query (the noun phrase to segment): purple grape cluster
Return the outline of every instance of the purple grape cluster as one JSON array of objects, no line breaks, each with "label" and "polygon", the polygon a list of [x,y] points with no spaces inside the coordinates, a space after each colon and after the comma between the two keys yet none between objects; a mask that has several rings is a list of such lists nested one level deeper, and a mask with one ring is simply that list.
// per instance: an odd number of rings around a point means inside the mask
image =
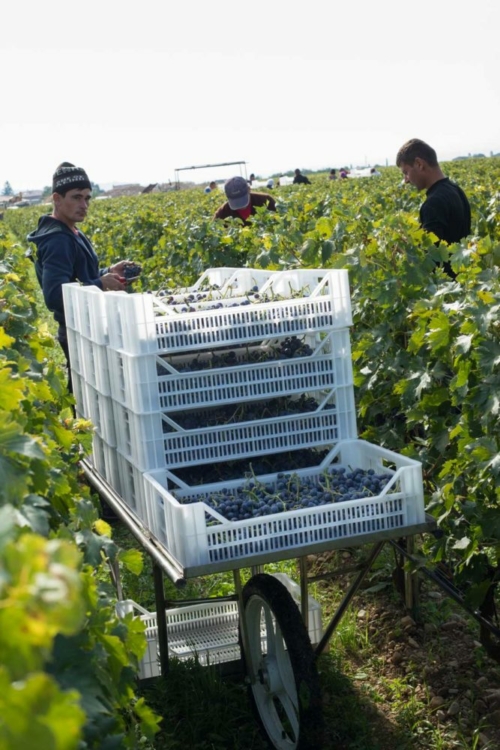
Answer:
[{"label": "purple grape cluster", "polygon": [[[167,360],[180,373],[239,366],[247,364],[255,364],[279,360],[311,356],[313,352],[312,348],[297,337],[286,337],[278,343],[265,348],[256,348],[242,347],[238,350],[234,348],[229,350],[213,351],[209,357],[202,358],[198,356],[189,361],[182,364],[177,364],[174,358]],[[159,376],[164,374],[162,367],[159,363],[156,370]]]},{"label": "purple grape cluster", "polygon": [[[296,474],[278,473],[274,482],[265,484],[258,481],[255,477],[247,479],[245,484],[235,489],[224,488],[204,498],[206,504],[230,521],[240,521],[300,509],[313,508],[353,500],[378,497],[391,478],[389,473],[377,473],[372,469],[365,470],[358,468],[349,471],[343,467],[331,467],[319,476],[300,477]],[[180,500],[184,503],[198,502],[201,498],[197,495]]]},{"label": "purple grape cluster", "polygon": [[221,309],[225,307],[235,307],[246,306],[254,304],[273,302],[280,300],[301,297],[307,297],[310,293],[308,289],[297,290],[290,290],[290,294],[286,297],[266,293],[260,294],[258,286],[254,286],[250,291],[246,293],[244,298],[240,297],[230,302],[230,297],[225,297],[226,305],[221,299],[218,285],[213,285],[210,291],[193,292],[188,294],[176,294],[175,291],[164,290],[160,290],[157,294],[166,304],[177,308],[177,312],[182,313],[197,312],[200,308],[193,306],[199,303],[205,303],[215,296],[219,297],[210,305],[203,308],[204,310]]},{"label": "purple grape cluster", "polygon": [[[302,394],[298,398],[280,397],[263,402],[249,402],[237,404],[230,404],[210,409],[175,413],[171,414],[173,421],[185,430],[194,430],[209,427],[214,427],[245,422],[288,416],[295,414],[310,413],[316,411],[319,403],[312,397]],[[172,426],[164,422],[163,427],[164,434],[175,430]],[[323,409],[334,408],[333,405],[326,404]]]},{"label": "purple grape cluster", "polygon": [[175,476],[188,485],[193,486],[222,482],[239,479],[248,476],[271,474],[287,471],[291,465],[296,470],[319,465],[326,457],[329,451],[323,448],[317,449],[310,449],[306,448],[297,450],[253,457],[248,459],[239,459],[206,465],[202,465],[176,468]]}]

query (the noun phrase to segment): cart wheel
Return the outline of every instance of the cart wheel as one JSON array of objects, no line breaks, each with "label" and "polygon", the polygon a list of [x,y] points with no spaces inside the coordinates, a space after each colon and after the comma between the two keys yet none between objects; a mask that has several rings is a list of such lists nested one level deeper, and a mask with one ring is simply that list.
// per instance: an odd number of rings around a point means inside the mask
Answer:
[{"label": "cart wheel", "polygon": [[319,680],[310,640],[298,607],[285,587],[273,575],[259,574],[252,577],[243,589],[243,615],[248,637],[248,653],[242,652],[247,674],[255,676],[249,687],[250,697],[258,719],[272,746],[278,750],[319,750],[322,746],[323,720]]}]

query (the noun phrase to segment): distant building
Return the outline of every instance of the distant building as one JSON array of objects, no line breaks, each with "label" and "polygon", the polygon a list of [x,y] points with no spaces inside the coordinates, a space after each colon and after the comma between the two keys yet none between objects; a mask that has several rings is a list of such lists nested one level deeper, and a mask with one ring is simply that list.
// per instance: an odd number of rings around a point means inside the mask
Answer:
[{"label": "distant building", "polygon": [[136,196],[142,193],[145,188],[139,184],[125,184],[121,185],[114,186],[103,194],[107,197],[115,197],[132,196]]},{"label": "distant building", "polygon": [[22,192],[21,196],[22,201],[28,201],[28,204],[31,205],[37,204],[42,202],[43,194],[43,190],[27,190]]}]

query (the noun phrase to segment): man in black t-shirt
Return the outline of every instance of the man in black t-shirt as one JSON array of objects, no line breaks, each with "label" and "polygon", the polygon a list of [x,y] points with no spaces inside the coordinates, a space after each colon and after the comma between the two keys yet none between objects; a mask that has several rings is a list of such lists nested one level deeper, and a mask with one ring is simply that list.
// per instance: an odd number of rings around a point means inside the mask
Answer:
[{"label": "man in black t-shirt", "polygon": [[[471,214],[469,202],[465,194],[461,188],[444,175],[438,163],[436,153],[429,145],[418,139],[411,139],[400,148],[396,158],[396,165],[401,169],[405,182],[413,184],[418,190],[426,190],[427,197],[420,209],[420,222],[424,229],[435,234],[441,240],[449,244],[459,241],[471,233]],[[446,261],[443,265],[444,270],[452,279],[457,275],[452,271],[450,263]]]},{"label": "man in black t-shirt", "polygon": [[302,174],[300,169],[296,168],[294,172],[293,184],[306,184],[310,185],[312,183],[311,182],[307,176]]}]

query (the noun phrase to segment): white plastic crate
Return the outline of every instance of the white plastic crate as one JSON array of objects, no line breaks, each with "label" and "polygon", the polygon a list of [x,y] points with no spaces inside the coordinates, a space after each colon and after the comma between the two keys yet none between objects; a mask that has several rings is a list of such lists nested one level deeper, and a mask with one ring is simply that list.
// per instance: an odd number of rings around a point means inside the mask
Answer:
[{"label": "white plastic crate", "polygon": [[108,445],[96,432],[92,440],[92,452],[91,461],[94,468],[100,475],[118,494],[129,508],[143,524],[146,529],[150,527],[145,499],[145,493],[143,473],[113,447]]},{"label": "white plastic crate", "polygon": [[105,479],[109,482],[109,476],[105,462],[104,449],[104,441],[95,432],[92,438],[92,454],[91,459],[94,469]]},{"label": "white plastic crate", "polygon": [[69,354],[71,371],[82,376],[84,375],[83,355],[81,341],[81,336],[79,332],[70,328],[67,328],[67,337]]},{"label": "white plastic crate", "polygon": [[[169,656],[184,661],[197,657],[202,665],[224,663],[239,660],[241,655],[238,639],[238,629],[239,615],[237,602],[215,602],[190,605],[166,610]],[[147,650],[139,666],[139,678],[144,679],[157,676],[161,673],[158,658],[158,637],[157,614],[149,612],[130,600],[117,603],[117,613],[122,617],[129,612],[139,613],[139,617],[144,624],[147,643]]]},{"label": "white plastic crate", "polygon": [[233,367],[213,367],[185,372],[185,367],[194,359],[210,363],[220,350],[200,354],[178,355],[162,358],[157,355],[133,355],[107,348],[111,392],[114,400],[138,413],[154,411],[176,411],[297,394],[352,384],[353,380],[349,333],[346,328],[330,333],[320,339],[319,335],[307,337],[305,342],[313,348],[313,353],[308,356],[248,363],[248,355],[260,356],[272,350],[271,346],[279,344],[277,340],[256,347],[244,347],[230,350],[236,359]]},{"label": "white plastic crate", "polygon": [[[251,564],[252,557],[278,552],[284,556],[292,556],[297,549],[313,552],[315,546],[338,540],[348,541],[362,535],[392,532],[403,533],[406,527],[425,522],[421,463],[361,440],[348,440],[337,444],[319,466],[298,470],[295,474],[317,480],[328,467],[335,463],[337,467],[370,469],[391,474],[392,478],[379,496],[290,511],[234,522],[228,521],[202,501],[211,494],[224,488],[235,489],[245,484],[245,479],[191,488],[176,477],[174,473],[165,469],[144,473],[150,530],[173,556],[186,568],[203,568],[204,573],[210,573],[210,566],[227,561]],[[278,475],[272,474],[256,478],[266,484],[274,484]],[[182,499],[195,501],[188,504],[180,503]]]},{"label": "white plastic crate", "polygon": [[[221,300],[222,308],[213,310],[213,302],[195,303],[195,312],[181,312],[179,307],[173,307],[151,294],[128,294],[124,292],[108,292],[103,296],[106,306],[110,347],[133,354],[170,353],[234,346],[242,343],[259,342],[271,338],[344,328],[352,324],[350,297],[347,272],[343,270],[315,271],[320,281],[307,296],[241,305],[233,298]],[[286,294],[291,282],[288,277],[281,293]],[[300,281],[300,272],[296,271],[294,279]],[[310,272],[306,272],[308,285],[311,279]]]},{"label": "white plastic crate", "polygon": [[113,403],[110,396],[105,396],[94,388],[89,382],[85,382],[86,400],[89,418],[92,422],[99,436],[110,446],[115,447],[117,442],[113,409]]},{"label": "white plastic crate", "polygon": [[106,319],[106,312],[104,302],[106,294],[98,287],[94,285],[83,286],[75,282],[62,285],[64,309],[67,327],[77,331],[82,335],[98,344],[105,345],[108,341]]},{"label": "white plastic crate", "polygon": [[111,395],[107,349],[105,345],[99,344],[83,336],[79,336],[79,340],[82,359],[83,372],[86,382],[102,394],[106,396]]},{"label": "white plastic crate", "polygon": [[80,329],[78,307],[78,290],[80,286],[77,282],[65,284],[62,287],[63,300],[66,326],[67,328],[80,333]]},{"label": "white plastic crate", "polygon": [[84,377],[74,370],[72,370],[72,382],[73,394],[75,401],[75,408],[77,416],[84,419],[90,419],[90,415],[87,398],[86,384]]},{"label": "white plastic crate", "polygon": [[[307,394],[317,395],[322,399],[315,411],[291,414],[284,416],[205,427],[183,428],[175,420],[175,415],[162,412],[137,414],[113,400],[115,431],[118,449],[144,471],[164,467],[192,466],[320,446],[330,446],[340,441],[358,436],[357,432],[352,385],[333,389],[325,394]],[[186,413],[196,422],[196,412]]]},{"label": "white plastic crate", "polygon": [[[202,665],[217,664],[239,660],[241,656],[238,636],[239,624],[239,612],[237,602],[219,602],[215,601],[193,604],[166,610],[169,657],[184,661],[197,657]],[[139,617],[144,624],[147,643],[147,650],[139,666],[139,677],[143,679],[158,676],[160,672],[158,649],[158,629],[156,612],[149,612],[131,600],[117,602],[117,615],[123,617],[130,612]],[[318,644],[323,634],[321,606],[313,597],[308,596],[308,604],[309,636],[313,645]],[[273,575],[287,588],[295,602],[300,606],[300,587],[286,574],[278,573]]]},{"label": "white plastic crate", "polygon": [[146,528],[150,528],[152,523],[149,518],[145,497],[145,481],[143,472],[134,465],[129,459],[124,456],[116,449],[111,449],[114,453],[115,460],[114,467],[116,472],[115,476],[111,476],[108,482],[117,492],[123,499],[127,505],[143,523]]}]

